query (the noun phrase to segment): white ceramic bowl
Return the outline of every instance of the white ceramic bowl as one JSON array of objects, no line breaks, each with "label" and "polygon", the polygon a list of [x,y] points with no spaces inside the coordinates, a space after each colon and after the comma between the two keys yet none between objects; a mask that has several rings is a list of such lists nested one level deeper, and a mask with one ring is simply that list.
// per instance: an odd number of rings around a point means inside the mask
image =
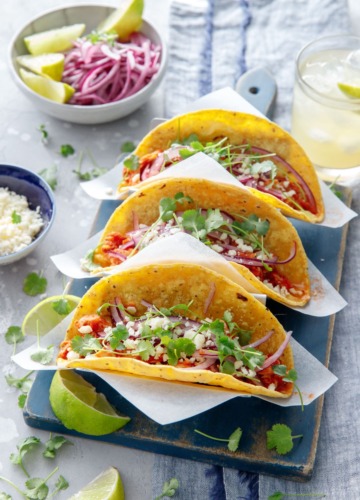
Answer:
[{"label": "white ceramic bowl", "polygon": [[30,208],[34,211],[39,205],[40,209],[40,214],[44,222],[43,227],[30,244],[17,252],[0,256],[0,265],[6,265],[17,261],[29,255],[43,240],[46,236],[55,218],[55,200],[51,188],[41,177],[29,170],[18,166],[1,164],[0,167],[0,187],[6,187],[17,194],[22,195],[26,197]]},{"label": "white ceramic bowl", "polygon": [[144,20],[140,31],[154,42],[162,47],[161,65],[158,72],[146,86],[134,95],[119,101],[107,104],[83,106],[57,103],[41,96],[30,89],[22,80],[19,75],[19,67],[16,61],[16,57],[28,53],[23,41],[24,37],[35,33],[78,23],[86,23],[86,33],[90,33],[113,11],[115,7],[93,4],[85,4],[74,6],[68,6],[46,12],[30,21],[15,35],[10,44],[9,55],[10,70],[15,82],[23,93],[27,96],[40,111],[59,119],[70,122],[84,124],[99,124],[114,121],[131,113],[148,101],[163,79],[166,67],[166,46],[161,36],[151,24]]}]

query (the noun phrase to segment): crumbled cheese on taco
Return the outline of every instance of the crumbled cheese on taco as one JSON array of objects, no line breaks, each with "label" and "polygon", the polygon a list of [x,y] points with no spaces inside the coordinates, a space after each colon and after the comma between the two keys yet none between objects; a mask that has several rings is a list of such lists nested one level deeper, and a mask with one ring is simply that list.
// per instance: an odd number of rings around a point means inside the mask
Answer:
[{"label": "crumbled cheese on taco", "polygon": [[44,222],[40,214],[40,206],[33,210],[29,209],[27,198],[12,191],[7,188],[0,187],[0,255],[6,255],[14,253],[28,246],[33,240],[43,226]]}]

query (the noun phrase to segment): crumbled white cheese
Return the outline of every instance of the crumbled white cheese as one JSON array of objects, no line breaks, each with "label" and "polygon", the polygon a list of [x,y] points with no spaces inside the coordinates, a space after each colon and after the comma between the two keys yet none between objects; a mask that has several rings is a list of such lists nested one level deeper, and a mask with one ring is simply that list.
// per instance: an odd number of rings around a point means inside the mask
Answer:
[{"label": "crumbled white cheese", "polygon": [[214,251],[219,253],[223,252],[224,248],[219,245],[215,244],[210,247],[214,250]]},{"label": "crumbled white cheese", "polygon": [[70,350],[69,352],[68,350],[67,356],[67,360],[75,360],[80,358],[80,354],[72,350]]},{"label": "crumbled white cheese", "polygon": [[[0,255],[6,255],[14,253],[28,246],[39,232],[43,226],[44,222],[40,214],[40,207],[37,207],[36,210],[30,210],[26,197],[15,193],[7,188],[0,187]],[[15,217],[19,219],[19,222],[14,222]]]},{"label": "crumbled white cheese", "polygon": [[84,334],[88,334],[92,332],[93,331],[91,326],[89,325],[84,325],[82,326],[78,329],[79,333]]},{"label": "crumbled white cheese", "polygon": [[275,390],[276,388],[275,384],[273,383],[271,383],[268,387],[269,390]]},{"label": "crumbled white cheese", "polygon": [[235,360],[234,367],[237,371],[238,370],[243,366],[243,362],[241,360],[237,360],[236,362]]}]

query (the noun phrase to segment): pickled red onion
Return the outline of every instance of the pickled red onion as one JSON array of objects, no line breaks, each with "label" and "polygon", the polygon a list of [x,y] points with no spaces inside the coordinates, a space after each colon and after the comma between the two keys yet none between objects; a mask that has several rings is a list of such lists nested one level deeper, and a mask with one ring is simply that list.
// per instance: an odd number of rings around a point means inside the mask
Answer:
[{"label": "pickled red onion", "polygon": [[147,85],[158,71],[160,66],[161,47],[153,43],[144,35],[140,33],[133,33],[128,43],[115,42],[111,44],[104,42],[98,42],[94,44],[83,38],[74,42],[74,46],[65,56],[65,64],[62,81],[75,88],[75,92],[68,103],[78,105],[89,105],[106,104],[130,97]]}]

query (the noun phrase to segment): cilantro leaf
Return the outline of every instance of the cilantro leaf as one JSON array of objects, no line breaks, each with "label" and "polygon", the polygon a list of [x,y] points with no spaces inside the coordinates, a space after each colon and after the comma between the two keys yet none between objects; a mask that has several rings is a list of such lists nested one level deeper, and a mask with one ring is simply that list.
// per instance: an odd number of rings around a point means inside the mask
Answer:
[{"label": "cilantro leaf", "polygon": [[67,489],[69,486],[69,484],[67,480],[66,480],[61,474],[55,484],[56,489],[55,490],[52,494],[53,495],[58,491]]},{"label": "cilantro leaf", "polygon": [[5,339],[8,344],[16,344],[23,341],[25,337],[20,326],[10,326],[6,332],[5,335]]},{"label": "cilantro leaf", "polygon": [[11,215],[12,221],[12,223],[16,224],[20,223],[22,219],[20,215],[14,210]]},{"label": "cilantro leaf", "polygon": [[205,218],[198,210],[192,209],[193,210],[188,210],[183,213],[183,217],[182,224],[185,230],[189,231],[189,232],[200,240],[204,239],[207,233],[205,223]]},{"label": "cilantro leaf", "polygon": [[118,324],[114,329],[113,327],[111,334],[109,338],[110,345],[113,350],[118,349],[124,349],[122,342],[128,338],[129,336],[129,332],[125,326],[120,324]]},{"label": "cilantro leaf", "polygon": [[120,150],[122,154],[123,153],[129,153],[133,152],[136,146],[135,145],[132,141],[125,141],[121,146]]},{"label": "cilantro leaf", "polygon": [[45,292],[47,287],[47,279],[41,276],[34,272],[27,275],[23,282],[23,290],[27,295],[31,296],[35,296],[41,294]]},{"label": "cilantro leaf", "polygon": [[26,488],[25,494],[28,499],[33,500],[44,500],[47,498],[49,491],[49,487],[45,483],[43,479],[39,478],[31,478],[26,481],[25,485],[27,489]]},{"label": "cilantro leaf", "polygon": [[139,166],[139,158],[135,155],[131,155],[123,161],[123,164],[125,168],[131,171],[135,171],[138,170]]},{"label": "cilantro leaf", "polygon": [[196,429],[193,431],[205,437],[216,441],[223,442],[227,442],[228,444],[228,448],[229,450],[234,452],[238,449],[241,437],[242,437],[242,433],[243,433],[240,427],[239,427],[234,430],[229,437],[230,438],[218,438],[202,432]]},{"label": "cilantro leaf", "polygon": [[161,199],[159,204],[160,206],[160,217],[163,221],[167,222],[168,221],[172,218],[174,213],[176,209],[176,200],[171,198],[164,198],[162,199]]},{"label": "cilantro leaf", "polygon": [[165,497],[173,497],[175,494],[179,486],[179,481],[175,478],[171,478],[170,480],[164,483],[161,495],[157,496],[154,500],[160,500]]},{"label": "cilantro leaf", "polygon": [[143,361],[147,361],[150,357],[155,355],[155,349],[153,345],[150,341],[146,339],[143,339],[139,341],[139,342],[136,349],[136,353],[138,353]]},{"label": "cilantro leaf", "polygon": [[9,386],[14,387],[20,390],[26,395],[29,391],[33,381],[29,377],[32,375],[33,371],[29,371],[24,377],[20,378],[16,378],[11,375],[6,375],[5,377],[6,381]]},{"label": "cilantro leaf", "polygon": [[215,209],[213,210],[208,210],[207,212],[207,216],[205,222],[205,228],[207,233],[209,233],[227,224],[222,215],[219,209]]},{"label": "cilantro leaf", "polygon": [[57,165],[53,165],[40,171],[38,173],[49,185],[54,192],[56,188],[58,183],[57,176]]},{"label": "cilantro leaf", "polygon": [[82,356],[102,350],[102,346],[99,340],[95,338],[90,334],[85,334],[84,336],[78,335],[74,337],[71,341],[71,346],[73,350]]},{"label": "cilantro leaf", "polygon": [[33,353],[30,357],[33,361],[38,362],[44,365],[45,365],[49,364],[52,360],[54,355],[54,347],[55,346],[51,345],[44,348],[39,347],[37,351]]},{"label": "cilantro leaf", "polygon": [[242,235],[248,233],[255,232],[261,236],[265,236],[269,230],[270,224],[268,220],[262,220],[254,214],[251,214],[248,218],[241,222],[237,220],[233,222],[232,226],[236,234]]},{"label": "cilantro leaf", "polygon": [[58,436],[49,437],[51,438],[45,443],[45,450],[43,451],[43,455],[44,457],[53,459],[56,455],[56,452],[65,444],[72,444],[71,441],[60,435],[56,435]]},{"label": "cilantro leaf", "polygon": [[63,157],[67,157],[72,155],[75,154],[75,150],[73,146],[69,144],[64,144],[60,146],[60,150],[59,152]]},{"label": "cilantro leaf", "polygon": [[268,495],[268,500],[283,500],[286,496],[293,497],[314,497],[323,498],[327,495],[322,494],[312,493],[308,493],[290,494],[292,493],[286,494],[279,491],[278,491],[269,496]]},{"label": "cilantro leaf", "polygon": [[36,447],[40,444],[40,439],[34,436],[31,436],[24,439],[21,443],[17,445],[18,453],[12,453],[10,456],[10,460],[14,465],[19,465],[22,469],[28,478],[29,475],[23,464],[23,460],[27,453]]},{"label": "cilantro leaf", "polygon": [[60,299],[52,302],[52,308],[60,315],[64,315],[64,316],[68,315],[71,311],[71,307],[69,302],[66,298],[62,298]]},{"label": "cilantro leaf", "polygon": [[282,455],[287,453],[291,451],[293,447],[293,439],[302,437],[302,435],[292,436],[292,431],[287,425],[283,424],[274,424],[271,430],[267,431],[267,447],[269,450],[275,448],[277,453]]},{"label": "cilantro leaf", "polygon": [[20,394],[18,397],[18,407],[22,409],[26,406],[25,405],[27,398],[27,394]]},{"label": "cilantro leaf", "polygon": [[196,350],[196,346],[194,342],[190,339],[182,337],[176,339],[164,340],[167,337],[162,337],[162,343],[166,344],[167,353],[168,357],[168,363],[173,366],[175,366],[180,358],[182,353],[186,354],[187,356],[191,356]]}]

